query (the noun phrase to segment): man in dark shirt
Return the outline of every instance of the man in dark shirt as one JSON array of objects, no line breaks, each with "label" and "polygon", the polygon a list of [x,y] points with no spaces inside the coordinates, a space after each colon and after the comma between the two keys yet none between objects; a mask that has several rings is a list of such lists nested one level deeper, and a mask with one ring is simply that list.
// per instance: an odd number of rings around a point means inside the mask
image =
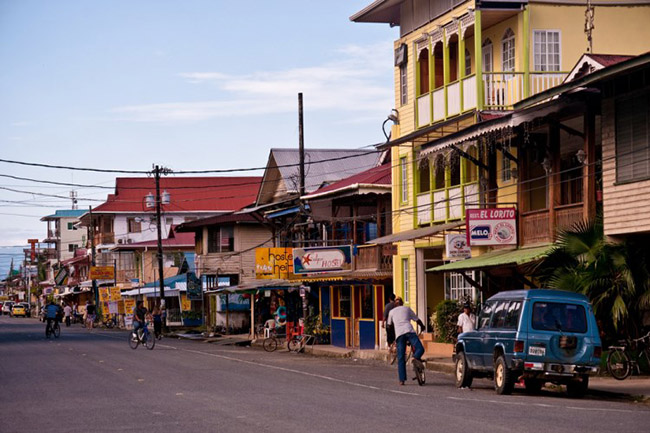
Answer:
[{"label": "man in dark shirt", "polygon": [[395,331],[393,325],[386,325],[387,320],[389,312],[395,307],[395,301],[396,297],[394,293],[389,294],[389,302],[385,305],[384,309],[383,314],[384,327],[386,328],[387,339],[387,343],[389,347],[392,345],[395,340]]},{"label": "man in dark shirt", "polygon": [[147,311],[143,304],[143,301],[139,300],[141,301],[137,301],[136,306],[134,309],[133,326],[133,332],[138,335],[137,331],[141,328],[144,328]]}]

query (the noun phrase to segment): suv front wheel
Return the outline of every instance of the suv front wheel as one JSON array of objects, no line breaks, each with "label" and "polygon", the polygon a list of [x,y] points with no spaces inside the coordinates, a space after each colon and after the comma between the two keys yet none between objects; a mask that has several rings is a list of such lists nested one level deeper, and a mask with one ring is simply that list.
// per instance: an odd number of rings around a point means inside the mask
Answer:
[{"label": "suv front wheel", "polygon": [[463,351],[461,351],[456,355],[455,378],[455,383],[458,388],[470,387],[472,383],[473,379],[471,370],[469,366],[465,355]]},{"label": "suv front wheel", "polygon": [[508,368],[507,364],[503,355],[501,355],[496,358],[494,369],[494,373],[495,389],[498,395],[504,395],[511,394],[514,388],[515,380],[513,372]]}]

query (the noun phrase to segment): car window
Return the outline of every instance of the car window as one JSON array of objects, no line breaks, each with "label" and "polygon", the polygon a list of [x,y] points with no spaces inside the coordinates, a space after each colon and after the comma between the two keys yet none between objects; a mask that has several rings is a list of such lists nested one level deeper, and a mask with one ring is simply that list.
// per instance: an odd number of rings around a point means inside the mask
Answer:
[{"label": "car window", "polygon": [[507,329],[516,329],[518,326],[519,318],[521,310],[522,305],[522,301],[511,301],[507,309],[505,316],[504,325],[503,327]]},{"label": "car window", "polygon": [[584,333],[587,331],[587,324],[585,308],[581,305],[568,303],[546,302],[535,302],[533,306],[532,325],[533,329],[540,330],[546,330],[567,332]]},{"label": "car window", "polygon": [[494,305],[494,302],[489,302],[484,304],[479,315],[478,324],[478,329],[487,328],[489,324]]},{"label": "car window", "polygon": [[507,309],[509,302],[507,301],[499,301],[495,306],[491,321],[490,322],[490,328],[503,328],[504,326]]}]

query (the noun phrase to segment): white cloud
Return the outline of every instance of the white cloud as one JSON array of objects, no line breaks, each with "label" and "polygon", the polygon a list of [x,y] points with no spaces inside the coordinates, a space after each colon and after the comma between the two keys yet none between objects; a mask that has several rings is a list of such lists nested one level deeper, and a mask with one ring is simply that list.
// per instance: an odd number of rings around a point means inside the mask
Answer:
[{"label": "white cloud", "polygon": [[124,120],[148,122],[199,121],[221,117],[259,115],[292,112],[296,110],[296,95],[300,92],[304,93],[305,104],[311,110],[334,110],[353,113],[364,117],[383,116],[393,100],[392,80],[386,83],[386,70],[391,58],[392,44],[388,42],[366,47],[350,45],[336,50],[341,59],[322,64],[284,70],[258,71],[245,75],[234,75],[219,71],[187,72],[178,74],[189,83],[196,85],[210,84],[205,93],[216,92],[210,100],[196,102],[181,101],[117,107],[110,110]]}]

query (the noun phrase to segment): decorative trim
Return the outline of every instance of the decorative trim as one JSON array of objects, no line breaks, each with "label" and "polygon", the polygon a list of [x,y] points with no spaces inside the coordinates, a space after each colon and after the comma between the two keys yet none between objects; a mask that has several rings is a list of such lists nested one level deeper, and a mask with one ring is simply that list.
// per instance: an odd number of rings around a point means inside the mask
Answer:
[{"label": "decorative trim", "polygon": [[458,24],[456,19],[454,19],[449,23],[444,26],[445,36],[446,36],[445,41],[446,44],[448,47],[450,38],[454,35],[458,35],[459,29]]},{"label": "decorative trim", "polygon": [[429,38],[427,34],[423,34],[420,38],[418,38],[415,42],[417,57],[419,59],[420,54],[422,50],[430,48],[429,47]]},{"label": "decorative trim", "polygon": [[474,25],[475,23],[475,19],[474,14],[475,13],[471,12],[470,13],[463,15],[460,19],[461,31],[461,35],[460,35],[462,39],[465,39],[465,34],[468,28]]},{"label": "decorative trim", "polygon": [[443,29],[441,26],[437,26],[434,30],[429,33],[429,37],[431,38],[431,46],[434,47],[438,43],[442,42],[443,40]]}]

